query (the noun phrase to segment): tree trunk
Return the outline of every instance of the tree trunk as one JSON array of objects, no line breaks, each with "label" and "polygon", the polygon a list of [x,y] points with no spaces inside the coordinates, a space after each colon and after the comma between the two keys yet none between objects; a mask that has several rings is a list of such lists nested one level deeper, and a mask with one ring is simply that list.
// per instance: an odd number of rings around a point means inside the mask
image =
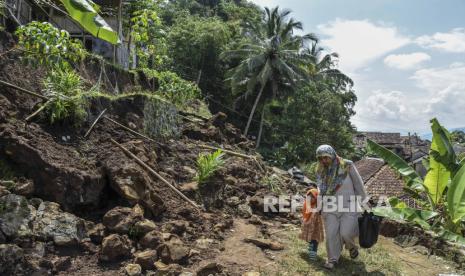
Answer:
[{"label": "tree trunk", "polygon": [[258,136],[256,144],[256,149],[258,149],[260,145],[262,135],[264,120],[265,106],[264,104],[261,114],[261,118],[259,130]]},{"label": "tree trunk", "polygon": [[247,136],[250,126],[252,120],[257,106],[259,102],[266,84],[262,84],[261,88],[258,94],[251,111],[250,113],[246,127],[244,131],[244,135]]}]

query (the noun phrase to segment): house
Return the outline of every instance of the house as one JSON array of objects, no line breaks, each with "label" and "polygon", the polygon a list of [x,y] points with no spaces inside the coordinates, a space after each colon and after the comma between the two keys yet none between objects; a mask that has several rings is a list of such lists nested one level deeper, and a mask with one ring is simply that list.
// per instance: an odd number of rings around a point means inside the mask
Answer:
[{"label": "house", "polygon": [[363,180],[367,192],[376,203],[380,196],[392,197],[396,197],[402,200],[409,206],[413,208],[419,207],[418,206],[417,202],[404,191],[405,183],[400,177],[398,173],[387,165],[384,160],[376,158],[365,158],[354,163]]},{"label": "house", "polygon": [[403,136],[399,133],[371,132],[360,132],[353,136],[353,141],[357,150],[365,150],[367,144],[367,140],[369,139],[390,150],[401,157],[413,167],[423,177],[425,176],[427,171],[422,162],[428,155],[431,144],[430,141],[421,139],[417,134]]},{"label": "house", "polygon": [[99,55],[112,62],[120,65],[124,68],[128,68],[129,62],[129,50],[130,46],[127,40],[125,40],[122,31],[122,17],[121,13],[123,0],[94,0],[101,8],[99,13],[112,28],[119,33],[120,39],[123,42],[119,45],[114,45],[95,37],[88,33],[75,21],[69,17],[60,1],[56,0],[6,0],[6,26],[9,31],[13,31],[17,25],[21,25],[26,24],[32,21],[45,21],[49,22],[59,29],[63,29],[69,32],[72,37],[81,40],[88,51]]}]

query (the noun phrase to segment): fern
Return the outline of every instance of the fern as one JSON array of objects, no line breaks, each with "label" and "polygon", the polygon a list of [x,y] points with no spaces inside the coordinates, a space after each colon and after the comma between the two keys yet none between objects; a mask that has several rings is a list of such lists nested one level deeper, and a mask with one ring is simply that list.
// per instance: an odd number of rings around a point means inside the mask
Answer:
[{"label": "fern", "polygon": [[223,166],[225,162],[224,159],[224,154],[221,149],[209,154],[200,154],[197,160],[197,174],[195,180],[200,184],[205,184],[208,180],[217,170]]}]

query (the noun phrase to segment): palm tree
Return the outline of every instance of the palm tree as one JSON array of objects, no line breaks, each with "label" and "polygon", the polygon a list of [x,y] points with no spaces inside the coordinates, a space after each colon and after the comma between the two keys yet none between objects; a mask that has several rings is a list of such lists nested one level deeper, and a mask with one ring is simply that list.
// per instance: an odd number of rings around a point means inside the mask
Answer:
[{"label": "palm tree", "polygon": [[307,65],[307,70],[310,79],[314,82],[318,82],[328,80],[334,85],[334,90],[350,88],[354,85],[353,80],[349,77],[336,68],[339,55],[334,52],[327,54],[323,56],[324,49],[318,46],[318,41],[314,41],[311,46],[305,50],[308,55],[310,59]]},{"label": "palm tree", "polygon": [[[311,39],[316,40],[315,35],[298,36],[293,34],[295,29],[302,29],[302,24],[292,19],[287,19],[290,12],[286,10],[282,11],[277,7],[271,10],[265,7],[265,20],[263,25],[254,27],[254,32],[249,37],[250,42],[242,45],[238,50],[234,50],[223,53],[223,58],[240,59],[240,64],[229,71],[231,85],[233,94],[244,93],[237,99],[243,99],[255,95],[256,90],[259,86],[258,95],[257,93],[243,134],[247,135],[258,104],[262,100],[264,91],[267,90],[267,99],[273,99],[277,97],[285,97],[285,93],[292,90],[295,86],[297,82],[307,77],[304,65],[308,58],[308,54],[301,51],[304,41]],[[257,147],[259,147],[264,119],[262,108],[262,114],[260,124],[259,136],[257,139]],[[284,86],[291,89],[282,89],[280,95],[279,86]]]}]

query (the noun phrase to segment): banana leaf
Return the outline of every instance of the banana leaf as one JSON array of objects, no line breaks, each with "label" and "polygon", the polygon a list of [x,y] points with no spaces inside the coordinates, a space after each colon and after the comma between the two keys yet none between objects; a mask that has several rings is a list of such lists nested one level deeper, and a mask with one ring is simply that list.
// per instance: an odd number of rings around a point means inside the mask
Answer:
[{"label": "banana leaf", "polygon": [[452,174],[452,177],[458,171],[459,167],[457,161],[457,157],[451,141],[450,134],[448,130],[441,126],[436,118],[431,119],[431,127],[433,134],[433,139],[430,155],[437,161],[446,167]]},{"label": "banana leaf", "polygon": [[465,239],[464,237],[460,235],[447,230],[441,227],[442,228],[434,229],[434,230],[441,238],[447,240],[451,242],[461,244],[459,245],[465,246]]},{"label": "banana leaf", "polygon": [[439,213],[433,211],[423,210],[416,209],[407,207],[400,208],[392,207],[376,207],[371,210],[374,214],[379,216],[402,222],[409,222],[417,224],[428,231],[431,227],[427,221],[430,219],[435,217],[439,215]]},{"label": "banana leaf", "polygon": [[431,119],[431,128],[433,132],[433,136],[430,153],[432,158],[429,161],[429,169],[424,181],[424,185],[433,204],[436,205],[442,200],[443,193],[447,185],[451,175],[451,169],[455,169],[451,163],[455,163],[456,157],[450,141],[450,137],[447,131],[440,125],[436,119]]},{"label": "banana leaf", "polygon": [[99,9],[98,5],[89,0],[61,0],[69,14],[72,18],[78,22],[88,32],[96,37],[106,41],[112,44],[116,44],[120,43],[118,35],[98,13]]},{"label": "banana leaf", "polygon": [[447,192],[447,206],[449,215],[454,223],[456,223],[463,219],[465,215],[465,165],[463,165],[457,173],[453,179],[449,188]]},{"label": "banana leaf", "polygon": [[368,147],[369,149],[387,162],[389,166],[396,170],[403,178],[409,188],[414,190],[418,192],[425,191],[421,177],[418,174],[413,168],[408,165],[406,161],[388,149],[384,147],[369,139],[368,140]]}]

